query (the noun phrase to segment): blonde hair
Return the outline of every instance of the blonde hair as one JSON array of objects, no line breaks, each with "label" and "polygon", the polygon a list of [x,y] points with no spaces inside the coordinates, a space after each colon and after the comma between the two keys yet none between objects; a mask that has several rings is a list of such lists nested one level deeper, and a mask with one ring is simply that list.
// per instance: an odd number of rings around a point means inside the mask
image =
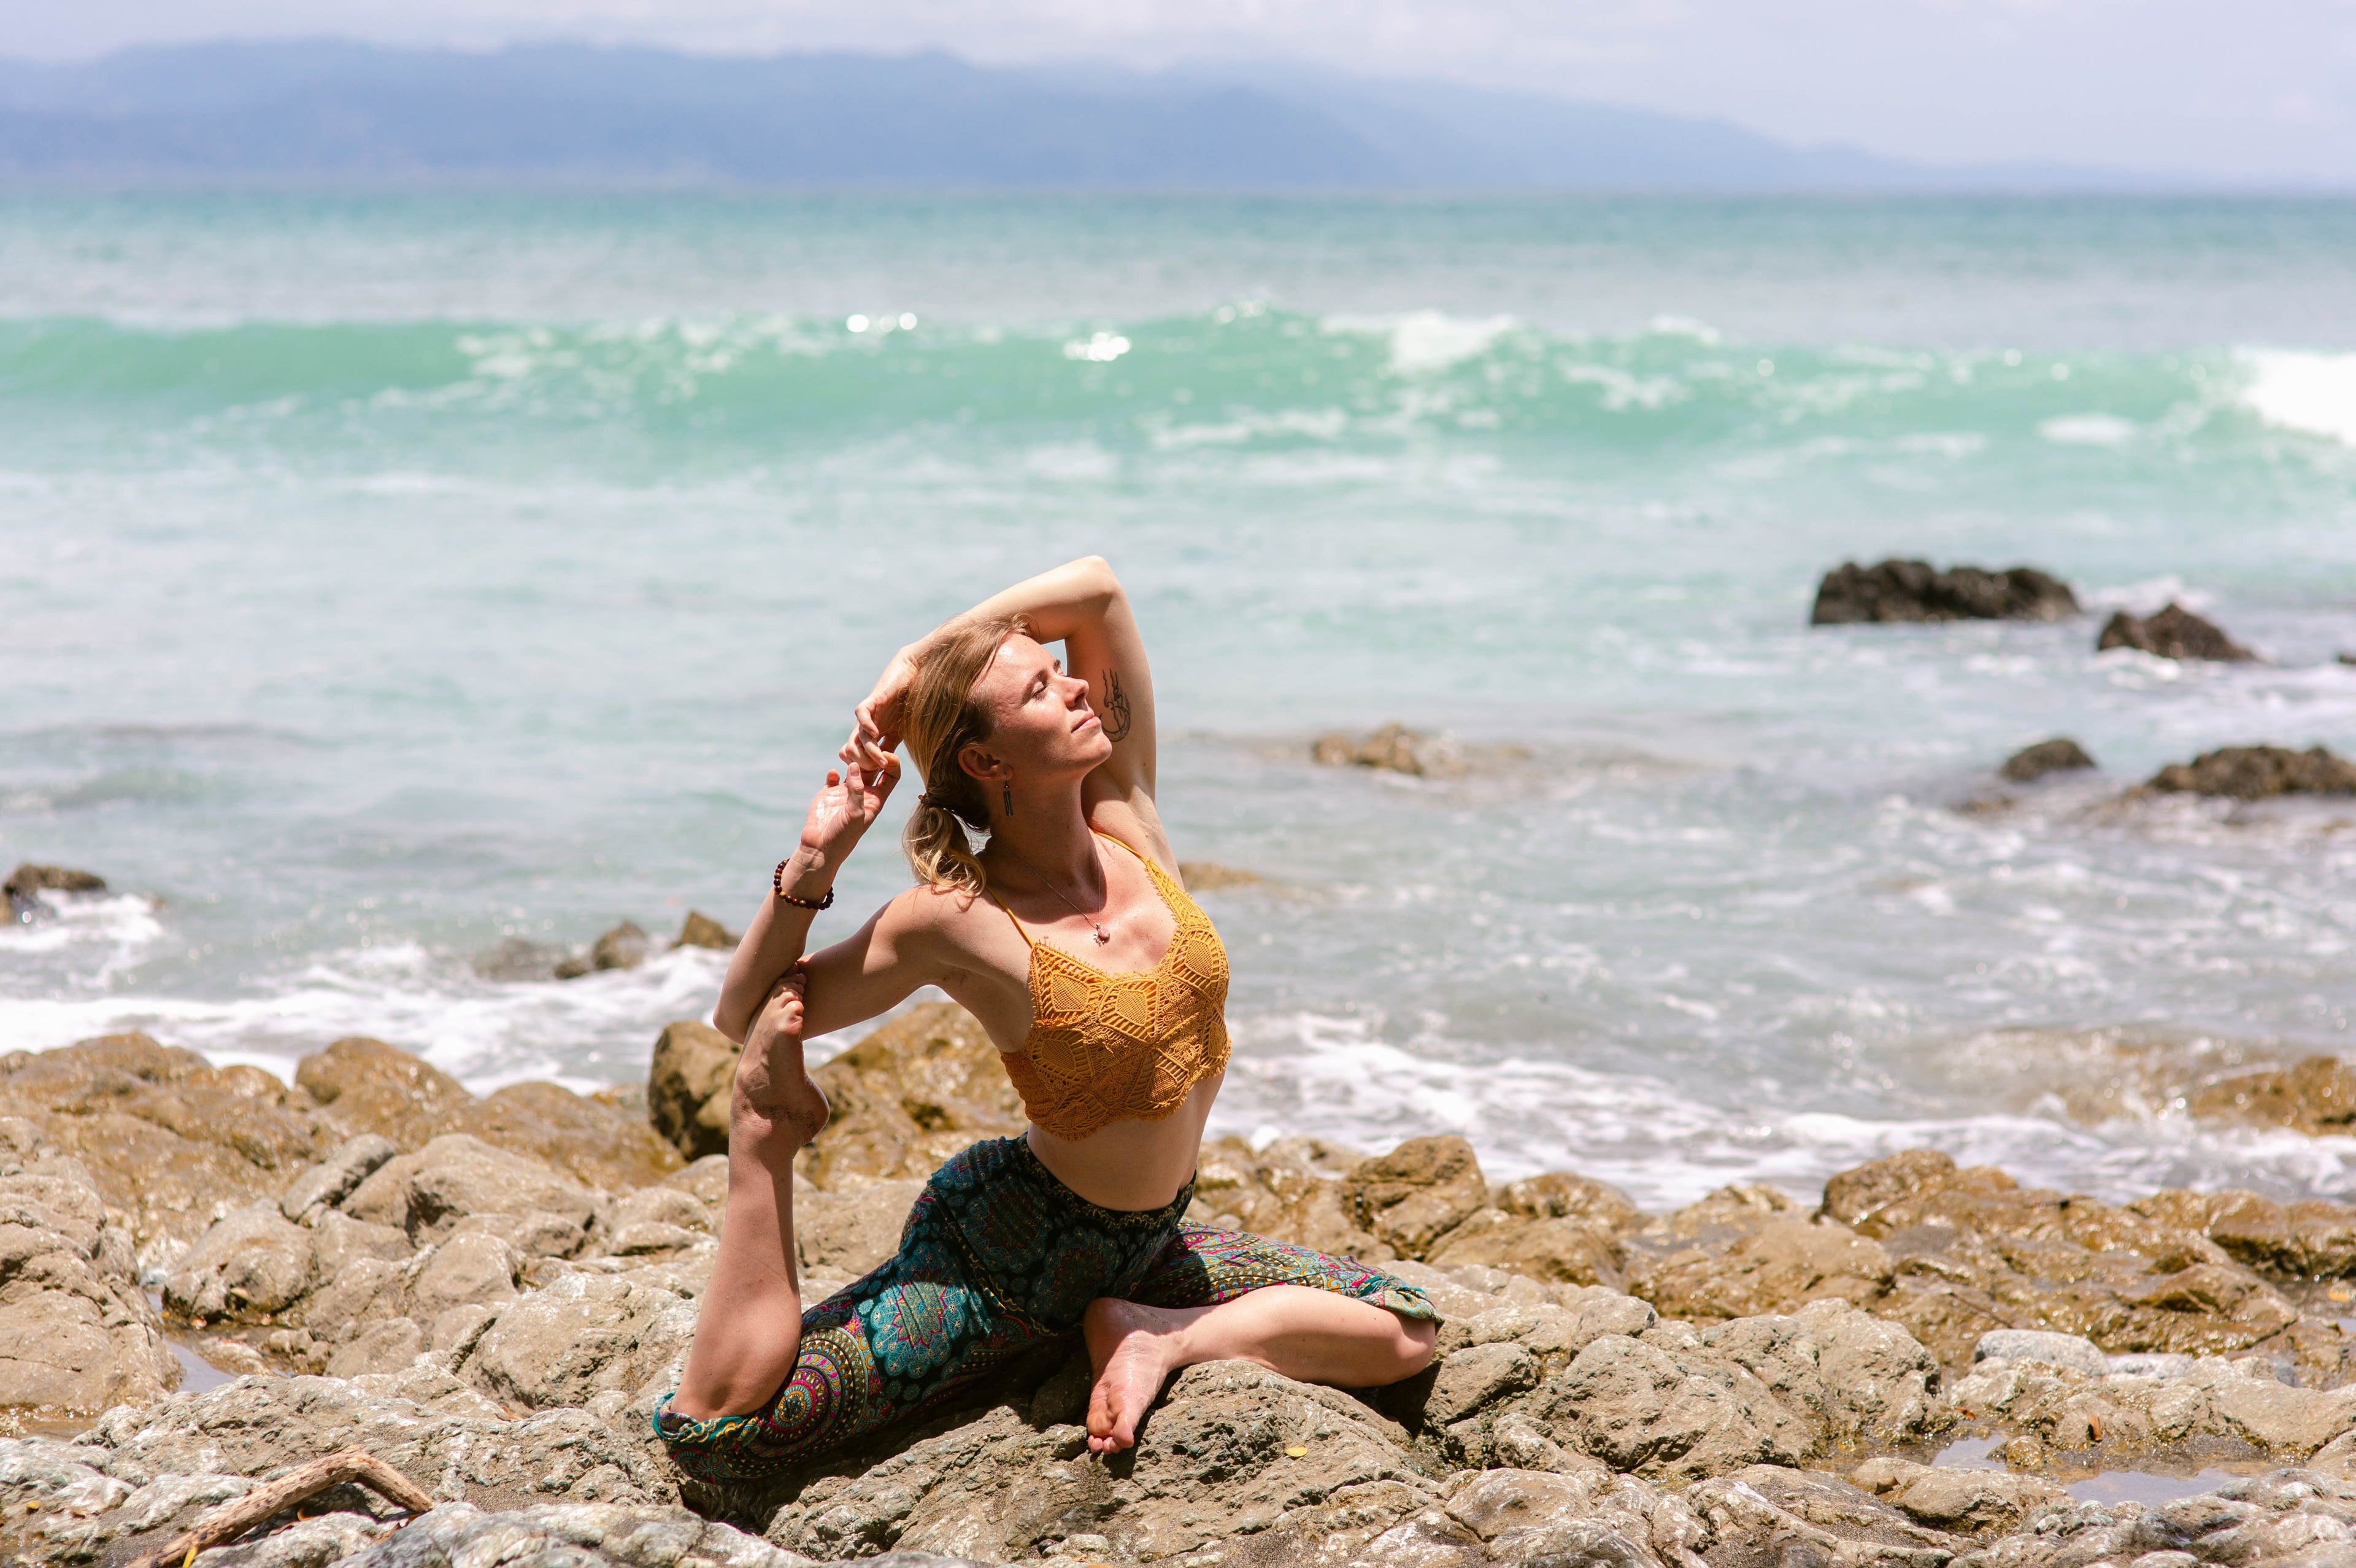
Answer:
[{"label": "blonde hair", "polygon": [[981,782],[966,773],[957,759],[965,745],[987,741],[994,729],[993,716],[974,690],[1007,638],[1028,632],[1028,624],[1018,616],[975,622],[937,639],[920,655],[904,705],[903,740],[926,785],[903,833],[903,848],[918,880],[934,886],[962,888],[978,896],[986,891],[987,876],[969,834],[989,830],[987,800]]}]

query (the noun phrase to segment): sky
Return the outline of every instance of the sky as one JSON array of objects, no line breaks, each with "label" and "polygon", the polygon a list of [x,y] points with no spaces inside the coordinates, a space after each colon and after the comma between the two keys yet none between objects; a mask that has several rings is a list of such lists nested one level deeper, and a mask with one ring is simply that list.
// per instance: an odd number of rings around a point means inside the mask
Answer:
[{"label": "sky", "polygon": [[0,50],[19,58],[80,59],[126,45],[213,38],[342,36],[388,43],[477,48],[550,38],[656,44],[719,53],[830,48],[895,52],[938,47],[986,64],[1103,61],[1148,69],[1194,62],[1293,60],[1367,76],[1430,77],[1722,118],[1798,144],[1842,143],[1887,155],[1946,163],[2028,160],[2103,165],[2248,182],[2356,184],[2356,0],[1462,0],[1446,5],[1412,0],[0,0]]}]

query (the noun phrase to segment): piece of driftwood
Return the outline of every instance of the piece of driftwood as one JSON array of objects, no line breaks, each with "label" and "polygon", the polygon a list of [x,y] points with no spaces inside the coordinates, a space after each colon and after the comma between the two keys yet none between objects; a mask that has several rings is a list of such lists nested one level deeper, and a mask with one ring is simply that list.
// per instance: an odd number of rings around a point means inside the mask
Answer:
[{"label": "piece of driftwood", "polygon": [[424,1513],[434,1506],[434,1499],[395,1468],[355,1445],[303,1465],[231,1500],[165,1545],[133,1561],[126,1568],[183,1568],[202,1550],[234,1539],[257,1524],[320,1492],[347,1482],[360,1481],[404,1509]]}]

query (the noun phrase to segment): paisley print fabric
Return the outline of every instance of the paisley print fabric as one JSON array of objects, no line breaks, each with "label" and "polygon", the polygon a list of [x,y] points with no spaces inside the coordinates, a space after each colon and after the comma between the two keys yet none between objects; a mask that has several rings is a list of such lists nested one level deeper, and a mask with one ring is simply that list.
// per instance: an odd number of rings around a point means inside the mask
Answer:
[{"label": "paisley print fabric", "polygon": [[1087,1202],[1057,1180],[1019,1136],[976,1144],[952,1158],[931,1179],[912,1210],[896,1254],[879,1268],[805,1312],[796,1368],[767,1406],[756,1413],[697,1421],[658,1406],[653,1428],[689,1475],[722,1486],[769,1477],[894,1424],[941,1409],[997,1367],[1043,1341],[1077,1333],[1087,1302],[1106,1295],[1171,1308],[1215,1305],[1270,1285],[1291,1284],[1334,1291],[1422,1320],[1439,1317],[1422,1291],[1373,1270],[1302,1247],[1184,1221],[1192,1183],[1167,1207],[1141,1213],[1113,1211]]}]

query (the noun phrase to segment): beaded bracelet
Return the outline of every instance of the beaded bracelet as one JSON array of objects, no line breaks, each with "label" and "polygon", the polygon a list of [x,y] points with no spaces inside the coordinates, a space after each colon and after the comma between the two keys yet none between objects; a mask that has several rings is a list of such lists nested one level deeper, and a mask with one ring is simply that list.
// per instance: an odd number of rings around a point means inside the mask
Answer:
[{"label": "beaded bracelet", "polygon": [[830,907],[834,901],[834,891],[830,886],[819,901],[810,901],[797,896],[786,891],[783,881],[783,872],[791,860],[789,857],[778,863],[773,873],[773,891],[779,900],[791,905],[814,912],[823,911]]}]

